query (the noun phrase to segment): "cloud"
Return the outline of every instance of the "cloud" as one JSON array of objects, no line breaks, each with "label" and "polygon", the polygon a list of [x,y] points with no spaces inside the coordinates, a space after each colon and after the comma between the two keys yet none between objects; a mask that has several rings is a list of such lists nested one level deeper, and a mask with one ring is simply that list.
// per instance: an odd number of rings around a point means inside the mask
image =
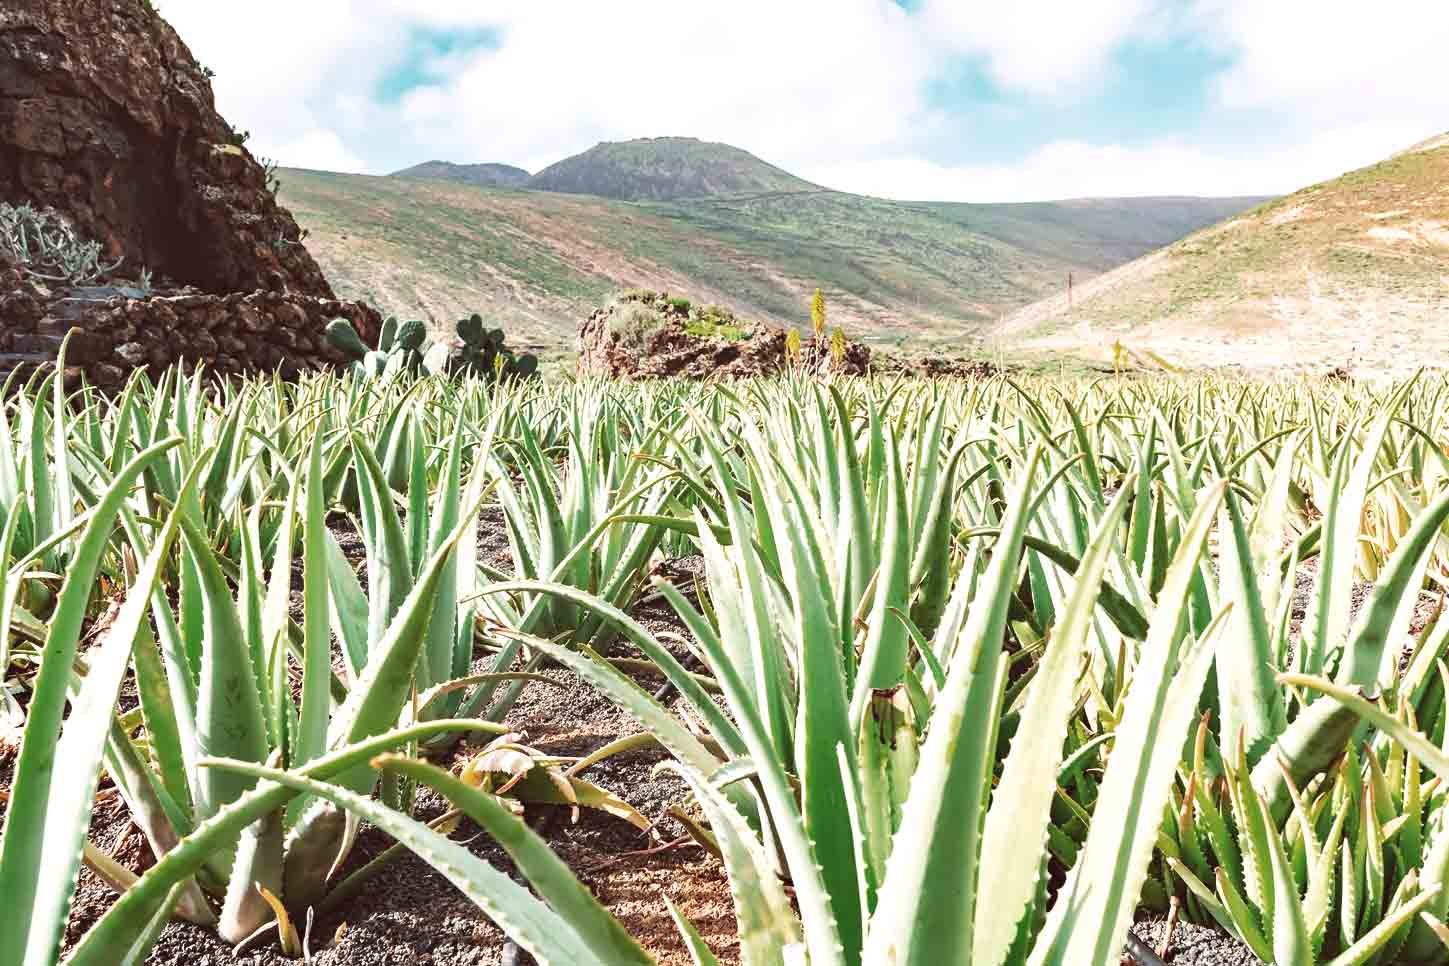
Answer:
[{"label": "cloud", "polygon": [[1160,0],[1008,0],[992,3],[964,3],[959,0],[925,0],[921,14],[934,44],[952,53],[982,58],[988,74],[1001,86],[1057,100],[1082,97],[1104,72],[1116,51],[1129,39],[1151,35],[1160,29]]},{"label": "cloud", "polygon": [[[736,144],[819,183],[886,196],[982,200],[1101,195],[1258,193],[1284,191],[1371,161],[1449,126],[1449,86],[1442,82],[1441,52],[1449,43],[1449,2],[1377,0],[1372,18],[1317,0],[1030,0],[995,3],[917,0],[907,9],[895,0],[738,0],[728,5],[658,0],[257,0],[245,6],[205,0],[166,0],[164,12],[204,63],[215,69],[218,106],[237,127],[251,130],[254,151],[289,164],[381,173],[429,159],[509,162],[535,170],[599,141],[684,134]],[[1054,128],[1063,102],[1085,101],[1111,115],[1127,48],[1157,44],[1210,49],[1220,74],[1194,80],[1211,95],[1169,129],[1162,118],[1144,117],[1141,141],[1069,137]],[[1006,164],[978,162],[998,140],[996,124],[1012,124],[1013,144],[1033,137],[1039,146]],[[940,84],[963,75],[980,78],[985,88],[942,103]],[[1128,84],[1153,84],[1157,77],[1139,75]]]},{"label": "cloud", "polygon": [[1291,108],[1308,112],[1316,120],[1414,115],[1430,126],[1449,127],[1449,93],[1443,58],[1449,38],[1449,4],[1432,0],[1376,0],[1370,5],[1302,0],[1199,0],[1194,16],[1205,37],[1233,58],[1232,66],[1219,78],[1218,89],[1222,102],[1230,108]]},{"label": "cloud", "polygon": [[519,6],[501,24],[501,47],[480,55],[442,85],[417,92],[406,101],[406,123],[432,141],[451,140],[462,148],[517,159],[538,167],[599,140],[680,134],[741,144],[784,164],[831,154],[861,155],[911,140],[936,123],[922,93],[934,65],[920,55],[918,24],[890,0],[739,0],[731,4],[683,4],[670,0],[638,0],[622,5],[537,0]]},{"label": "cloud", "polygon": [[277,143],[270,153],[258,150],[259,155],[269,159],[282,158],[289,167],[338,172],[356,172],[366,169],[366,162],[351,152],[335,132],[328,130],[313,130],[283,142]]},{"label": "cloud", "polygon": [[1407,129],[1392,125],[1370,124],[1338,129],[1278,148],[1240,150],[1208,149],[1170,139],[1139,147],[1065,140],[1050,142],[1012,165],[945,166],[915,157],[818,166],[802,172],[811,179],[844,190],[902,200],[1011,202],[1074,198],[1178,195],[1229,196],[1284,194],[1377,161],[1390,151],[1381,146],[1408,147],[1416,138]]},{"label": "cloud", "polygon": [[[740,0],[727,6],[645,0],[606,4],[545,0],[440,3],[402,0],[257,0],[245,10],[208,0],[167,0],[166,15],[202,60],[215,70],[219,108],[238,126],[252,130],[259,153],[277,152],[305,136],[333,135],[375,172],[436,156],[459,160],[498,160],[540,167],[601,139],[683,134],[738,143],[785,163],[831,155],[862,156],[927,138],[942,118],[926,104],[924,89],[940,62],[922,41],[922,24],[891,0]],[[490,31],[499,43],[470,51],[449,50],[444,64],[428,63],[416,40],[423,30]],[[409,63],[426,82],[389,103],[379,95],[391,70]]]}]

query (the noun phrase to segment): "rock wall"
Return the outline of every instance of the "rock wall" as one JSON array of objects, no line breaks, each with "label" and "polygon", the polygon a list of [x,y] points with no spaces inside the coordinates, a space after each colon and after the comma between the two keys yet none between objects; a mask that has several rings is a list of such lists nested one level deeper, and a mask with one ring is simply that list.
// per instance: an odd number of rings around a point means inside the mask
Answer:
[{"label": "rock wall", "polygon": [[580,325],[578,341],[580,375],[629,380],[643,380],[663,378],[732,379],[774,375],[796,366],[810,371],[862,375],[870,371],[871,349],[858,343],[847,343],[845,358],[837,365],[826,346],[807,340],[802,347],[801,358],[793,363],[787,359],[785,330],[759,327],[749,339],[705,338],[691,335],[675,322],[666,323],[640,346],[626,344],[609,326],[614,308],[599,309]]},{"label": "rock wall", "polygon": [[144,297],[123,288],[99,287],[49,291],[22,280],[19,272],[0,263],[0,380],[17,368],[23,373],[53,361],[65,335],[74,331],[67,349],[66,376],[73,383],[83,377],[102,390],[120,387],[136,369],[147,369],[154,378],[174,363],[189,369],[201,364],[221,374],[279,371],[289,379],[303,370],[341,365],[346,360],[322,335],[328,321],[346,317],[365,341],[376,342],[381,323],[378,313],[368,306],[290,293],[259,292],[219,295],[191,292]]},{"label": "rock wall", "polygon": [[331,299],[334,292],[302,243],[298,225],[267,188],[267,175],[216,110],[208,75],[147,0],[4,0],[0,5],[0,201],[57,208],[85,235],[103,243],[111,257],[124,256],[123,274],[133,275],[141,268],[214,294],[263,289]]}]

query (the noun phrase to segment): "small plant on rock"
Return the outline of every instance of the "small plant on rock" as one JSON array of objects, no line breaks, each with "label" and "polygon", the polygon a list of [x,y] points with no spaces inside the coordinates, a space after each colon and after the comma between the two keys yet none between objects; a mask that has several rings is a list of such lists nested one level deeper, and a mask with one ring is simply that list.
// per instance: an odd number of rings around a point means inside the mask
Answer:
[{"label": "small plant on rock", "polygon": [[61,214],[53,209],[37,209],[28,204],[16,206],[0,202],[0,253],[8,256],[37,279],[72,285],[92,284],[115,272],[124,260],[119,258],[108,264],[102,260],[102,247],[99,242],[84,240]]}]

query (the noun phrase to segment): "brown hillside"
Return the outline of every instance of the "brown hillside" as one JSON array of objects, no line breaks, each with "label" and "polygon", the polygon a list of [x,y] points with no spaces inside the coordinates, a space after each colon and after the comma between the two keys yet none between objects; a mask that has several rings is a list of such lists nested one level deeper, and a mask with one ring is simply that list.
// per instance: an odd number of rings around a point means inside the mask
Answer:
[{"label": "brown hillside", "polygon": [[1434,138],[1382,162],[1259,207],[1081,285],[1070,307],[1064,294],[1035,304],[1007,317],[998,336],[1013,347],[1066,351],[1108,360],[1117,341],[1130,350],[1147,350],[1184,365],[1301,366],[1309,369],[1340,365],[1399,370],[1425,365],[1449,365],[1449,135]]}]

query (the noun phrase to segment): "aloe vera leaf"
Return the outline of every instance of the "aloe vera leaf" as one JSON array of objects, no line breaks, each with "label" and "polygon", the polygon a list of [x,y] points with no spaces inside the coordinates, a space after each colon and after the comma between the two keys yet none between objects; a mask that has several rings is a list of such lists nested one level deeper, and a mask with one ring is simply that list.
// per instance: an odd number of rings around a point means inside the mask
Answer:
[{"label": "aloe vera leaf", "polygon": [[687,949],[695,966],[720,966],[719,960],[715,957],[696,927],[688,919],[668,895],[662,896],[671,915],[674,920]]},{"label": "aloe vera leaf", "polygon": [[1255,557],[1236,497],[1230,492],[1225,498],[1219,530],[1222,535],[1220,567],[1223,599],[1235,602],[1228,638],[1232,643],[1217,650],[1216,667],[1221,710],[1219,741],[1220,747],[1235,747],[1240,740],[1245,748],[1249,766],[1254,765],[1265,752],[1268,744],[1287,727],[1286,711],[1273,675],[1274,648],[1255,567]]},{"label": "aloe vera leaf", "polygon": [[1019,481],[975,606],[960,633],[961,643],[949,666],[947,682],[938,697],[930,729],[887,867],[877,906],[866,937],[864,962],[890,962],[908,966],[964,961],[971,955],[982,820],[987,800],[1005,668],[1000,651],[1028,519],[1030,491],[1042,453],[1038,443],[1020,471]]},{"label": "aloe vera leaf", "polygon": [[431,864],[525,950],[546,966],[577,963],[581,966],[650,966],[653,962],[549,848],[546,843],[494,797],[463,784],[448,773],[416,761],[393,756],[381,758],[371,764],[404,772],[435,787],[482,825],[510,856],[543,899],[536,898],[503,872],[437,832],[368,798],[320,781],[244,762],[213,760],[209,764],[220,769],[231,770],[330,802],[371,822]]},{"label": "aloe vera leaf", "polygon": [[[236,840],[243,830],[269,812],[283,807],[297,794],[292,789],[264,783],[199,826],[125,892],[74,947],[66,966],[113,966],[115,950],[132,945],[176,884],[197,873],[221,844]],[[299,770],[298,775],[324,780],[366,764],[375,756],[413,741],[450,732],[477,732],[498,735],[507,731],[503,726],[474,720],[444,719],[388,732],[327,754]]]},{"label": "aloe vera leaf", "polygon": [[[1201,495],[1167,574],[1156,613],[1135,676],[1095,811],[1119,817],[1120,821],[1093,823],[1069,887],[1058,896],[1028,961],[1034,966],[1108,962],[1118,951],[1147,872],[1155,836],[1169,797],[1171,781],[1217,642],[1231,608],[1224,608],[1192,647],[1180,647],[1179,639],[1191,589],[1211,526],[1227,487],[1220,482]],[[1181,666],[1174,675],[1171,671],[1181,654]]]},{"label": "aloe vera leaf", "polygon": [[[792,912],[790,902],[780,885],[773,862],[764,845],[755,837],[745,819],[722,794],[715,781],[705,781],[694,770],[668,762],[664,767],[681,775],[690,785],[709,822],[711,848],[717,852],[726,866],[737,919],[740,924],[741,961],[749,966],[764,966],[803,957],[805,948],[801,941],[801,923]],[[802,911],[807,917],[813,913],[808,905]],[[810,926],[806,924],[807,941]]]},{"label": "aloe vera leaf", "polygon": [[1130,484],[1123,487],[1100,520],[1084,554],[1069,597],[1027,695],[1022,724],[987,813],[981,847],[981,867],[992,871],[991,904],[977,904],[972,962],[984,966],[1001,966],[1037,886],[1039,870],[1023,857],[1042,850],[1057,785],[1055,780],[1075,705],[1072,701],[1105,568],[1114,550],[1131,492]]},{"label": "aloe vera leaf", "polygon": [[1449,494],[1443,494],[1416,516],[1410,529],[1395,549],[1386,567],[1373,587],[1355,632],[1350,638],[1335,681],[1342,686],[1371,687],[1391,672],[1398,655],[1389,650],[1390,632],[1404,621],[1396,619],[1407,595],[1416,603],[1429,555],[1438,541],[1445,522],[1449,517]]},{"label": "aloe vera leaf", "polygon": [[[62,731],[70,672],[94,579],[120,508],[144,470],[182,442],[171,438],[140,453],[113,480],[77,542],[50,626],[40,671],[35,680],[0,843],[0,924],[0,964],[43,966],[54,959],[66,923],[91,812],[102,751],[111,726],[112,710],[135,638],[175,530],[172,523],[165,541],[158,541],[91,668]],[[67,763],[63,778],[55,770],[58,762]]]},{"label": "aloe vera leaf", "polygon": [[[309,453],[303,510],[303,675],[297,733],[290,758],[292,764],[303,764],[319,756],[326,747],[331,708],[331,629],[326,528],[327,507],[324,486],[322,451],[322,433],[320,429],[314,434]],[[249,756],[222,753],[211,757],[233,757],[251,761],[262,760]]]}]

